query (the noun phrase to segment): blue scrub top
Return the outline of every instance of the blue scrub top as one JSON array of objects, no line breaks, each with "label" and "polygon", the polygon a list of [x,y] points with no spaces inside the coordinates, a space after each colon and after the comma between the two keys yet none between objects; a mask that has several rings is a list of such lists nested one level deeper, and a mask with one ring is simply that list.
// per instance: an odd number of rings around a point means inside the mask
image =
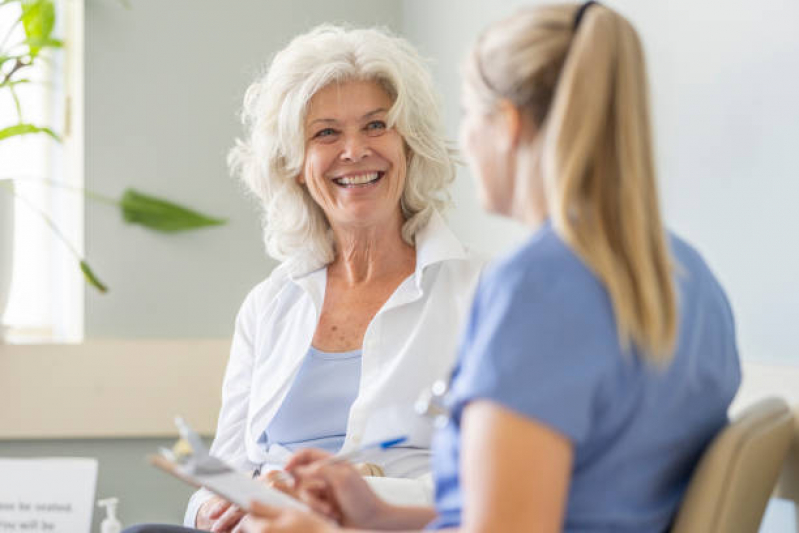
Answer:
[{"label": "blue scrub top", "polygon": [[678,264],[675,273],[679,306],[678,340],[672,364],[662,371],[643,361],[635,350],[624,351],[619,344],[612,304],[603,285],[547,222],[521,247],[488,270],[478,288],[454,373],[448,403],[452,410],[448,425],[436,435],[433,446],[438,519],[428,526],[432,530],[460,525],[463,502],[459,479],[460,425],[463,408],[472,400],[487,399],[545,425],[569,439],[575,452],[563,531],[655,532],[667,530],[702,450],[727,421],[727,409],[739,385],[740,373],[732,312],[723,290],[698,253],[682,240],[669,236],[672,257]]}]

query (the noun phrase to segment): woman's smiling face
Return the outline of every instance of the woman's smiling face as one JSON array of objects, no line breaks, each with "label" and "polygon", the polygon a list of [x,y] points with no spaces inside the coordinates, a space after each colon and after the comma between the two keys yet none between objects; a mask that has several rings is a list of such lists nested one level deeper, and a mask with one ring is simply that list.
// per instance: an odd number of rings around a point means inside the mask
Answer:
[{"label": "woman's smiling face", "polygon": [[401,213],[400,200],[406,180],[406,156],[403,139],[395,129],[388,127],[387,116],[393,102],[388,93],[376,81],[349,81],[330,84],[317,92],[310,101],[305,121],[305,159],[298,181],[306,185],[312,197],[325,213],[331,225],[365,227],[385,222]]}]

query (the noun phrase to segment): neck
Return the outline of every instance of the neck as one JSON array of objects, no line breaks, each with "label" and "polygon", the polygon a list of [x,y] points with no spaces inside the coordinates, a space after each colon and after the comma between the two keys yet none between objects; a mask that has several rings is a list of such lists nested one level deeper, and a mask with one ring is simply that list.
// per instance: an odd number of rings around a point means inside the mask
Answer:
[{"label": "neck", "polygon": [[515,185],[514,196],[511,209],[510,217],[528,227],[537,229],[549,215],[546,199],[546,194],[541,165],[540,153],[536,152],[541,148],[534,142],[530,142],[527,148],[520,149],[517,155],[514,181]]},{"label": "neck", "polygon": [[401,232],[404,219],[398,209],[396,216],[379,224],[355,227],[333,225],[333,231],[336,244],[336,257],[328,267],[329,276],[337,277],[352,286],[397,276],[407,276],[415,267],[416,256],[414,247],[403,241]]}]

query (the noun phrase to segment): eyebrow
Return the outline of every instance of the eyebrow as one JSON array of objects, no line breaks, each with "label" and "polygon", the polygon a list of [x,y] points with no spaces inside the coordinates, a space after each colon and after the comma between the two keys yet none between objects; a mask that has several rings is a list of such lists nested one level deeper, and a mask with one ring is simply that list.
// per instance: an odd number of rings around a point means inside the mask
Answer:
[{"label": "eyebrow", "polygon": [[[370,111],[362,116],[361,120],[367,119],[379,114],[388,112],[388,110],[382,107],[374,110]],[[313,120],[309,124],[310,127],[317,123],[323,123],[327,124],[334,123],[338,123],[339,121],[335,119],[329,118],[321,118]]]}]

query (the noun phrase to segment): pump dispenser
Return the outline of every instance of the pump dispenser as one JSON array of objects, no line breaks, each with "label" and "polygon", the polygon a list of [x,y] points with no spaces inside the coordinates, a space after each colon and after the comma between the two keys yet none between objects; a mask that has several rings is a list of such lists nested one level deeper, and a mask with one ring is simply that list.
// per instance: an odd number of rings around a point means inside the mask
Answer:
[{"label": "pump dispenser", "polygon": [[118,498],[109,498],[97,501],[98,507],[105,507],[106,511],[106,517],[101,524],[101,533],[120,533],[122,529],[122,526],[116,516],[116,510],[118,502]]}]

